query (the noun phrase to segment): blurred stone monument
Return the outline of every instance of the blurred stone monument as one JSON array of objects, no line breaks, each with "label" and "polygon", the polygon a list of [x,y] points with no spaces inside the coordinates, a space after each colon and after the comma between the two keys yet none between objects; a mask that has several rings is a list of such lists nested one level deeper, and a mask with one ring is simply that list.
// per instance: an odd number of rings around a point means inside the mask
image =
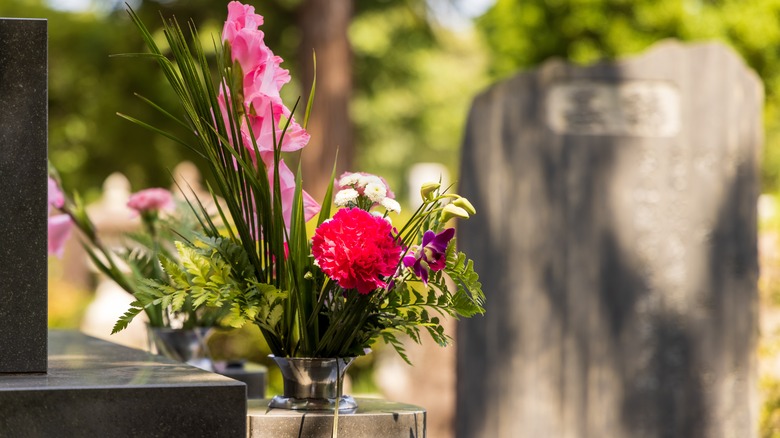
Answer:
[{"label": "blurred stone monument", "polygon": [[664,41],[641,56],[582,68],[554,61],[494,85],[474,101],[465,137],[460,191],[474,203],[479,215],[459,224],[459,246],[474,259],[487,296],[487,316],[459,322],[456,434],[460,437],[749,437],[757,435],[756,363],[757,319],[757,234],[758,158],[762,140],[762,84],[733,51],[720,44],[687,45]]}]

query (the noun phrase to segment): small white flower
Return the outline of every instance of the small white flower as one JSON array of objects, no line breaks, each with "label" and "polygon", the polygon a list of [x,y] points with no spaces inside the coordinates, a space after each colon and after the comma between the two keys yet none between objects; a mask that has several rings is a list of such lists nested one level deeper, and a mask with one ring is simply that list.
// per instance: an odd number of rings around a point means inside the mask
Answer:
[{"label": "small white flower", "polygon": [[361,175],[357,173],[351,173],[342,177],[338,182],[339,186],[344,187],[354,186],[356,184],[360,181]]},{"label": "small white flower", "polygon": [[396,213],[400,213],[401,211],[401,207],[399,203],[395,200],[391,198],[384,198],[380,203],[386,210],[392,212]]},{"label": "small white flower", "polygon": [[364,195],[368,197],[372,202],[377,203],[381,203],[386,197],[386,188],[381,181],[376,182],[372,181],[366,185],[364,191]]},{"label": "small white flower", "polygon": [[361,187],[368,187],[369,184],[378,184],[384,187],[384,183],[382,181],[378,176],[370,174],[363,175],[359,175],[358,186]]},{"label": "small white flower", "polygon": [[338,207],[343,207],[351,203],[355,203],[359,195],[359,194],[356,190],[351,188],[347,188],[340,191],[336,194],[334,202]]}]

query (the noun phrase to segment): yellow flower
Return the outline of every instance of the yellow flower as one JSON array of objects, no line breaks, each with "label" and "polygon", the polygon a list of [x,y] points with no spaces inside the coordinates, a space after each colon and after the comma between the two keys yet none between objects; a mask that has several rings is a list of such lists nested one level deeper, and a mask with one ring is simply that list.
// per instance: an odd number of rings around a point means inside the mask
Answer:
[{"label": "yellow flower", "polygon": [[455,205],[459,207],[460,207],[466,211],[471,215],[476,214],[476,211],[472,204],[468,201],[468,199],[463,197],[459,197],[452,203]]},{"label": "yellow flower", "polygon": [[440,187],[440,183],[436,182],[427,182],[422,185],[420,191],[421,196],[423,201],[432,201],[434,196],[434,192]]},{"label": "yellow flower", "polygon": [[454,217],[465,219],[467,219],[470,217],[468,212],[464,209],[453,204],[447,204],[443,209],[441,215],[441,222],[445,222]]}]

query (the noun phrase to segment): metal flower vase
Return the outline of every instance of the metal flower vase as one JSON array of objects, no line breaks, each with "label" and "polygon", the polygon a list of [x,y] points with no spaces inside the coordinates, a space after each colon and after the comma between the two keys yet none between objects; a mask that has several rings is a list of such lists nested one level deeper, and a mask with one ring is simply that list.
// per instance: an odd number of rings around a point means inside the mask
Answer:
[{"label": "metal flower vase", "polygon": [[339,411],[353,411],[357,408],[357,404],[351,396],[343,395],[343,380],[347,369],[355,358],[292,358],[271,356],[281,371],[283,379],[284,389],[283,395],[277,395],[269,403],[270,408],[298,410],[324,410],[335,411],[337,403]]},{"label": "metal flower vase", "polygon": [[175,329],[163,327],[157,327],[147,326],[147,331],[149,340],[150,348],[152,352],[169,358],[181,362],[209,371],[214,371],[212,359],[207,345],[207,341],[212,332],[212,328],[199,327],[191,329]]}]

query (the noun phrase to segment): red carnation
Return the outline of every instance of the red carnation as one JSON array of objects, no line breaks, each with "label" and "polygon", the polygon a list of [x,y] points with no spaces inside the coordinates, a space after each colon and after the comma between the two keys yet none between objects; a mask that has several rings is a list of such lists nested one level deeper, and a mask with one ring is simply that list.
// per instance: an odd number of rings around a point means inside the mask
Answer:
[{"label": "red carnation", "polygon": [[397,240],[393,237],[391,224],[384,219],[357,208],[339,210],[331,219],[322,223],[316,230],[312,243],[312,253],[316,262],[323,272],[345,289],[357,289],[360,294],[367,294],[387,283],[381,278],[392,276],[396,271],[402,250]]}]

